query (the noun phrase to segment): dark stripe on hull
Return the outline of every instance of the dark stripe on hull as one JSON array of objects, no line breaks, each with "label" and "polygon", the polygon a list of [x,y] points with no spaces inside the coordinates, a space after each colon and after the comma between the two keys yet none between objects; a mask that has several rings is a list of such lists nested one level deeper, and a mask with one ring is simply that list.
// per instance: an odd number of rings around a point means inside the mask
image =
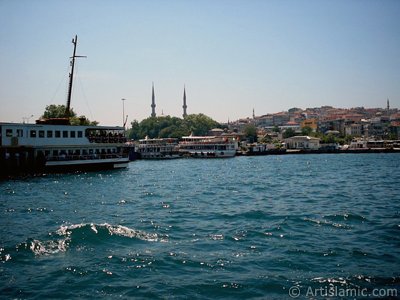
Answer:
[{"label": "dark stripe on hull", "polygon": [[45,172],[58,173],[70,172],[81,171],[93,171],[108,170],[125,168],[127,167],[129,162],[121,163],[123,162],[108,162],[102,163],[98,162],[100,163],[91,164],[69,165],[62,165],[46,166],[44,169]]}]

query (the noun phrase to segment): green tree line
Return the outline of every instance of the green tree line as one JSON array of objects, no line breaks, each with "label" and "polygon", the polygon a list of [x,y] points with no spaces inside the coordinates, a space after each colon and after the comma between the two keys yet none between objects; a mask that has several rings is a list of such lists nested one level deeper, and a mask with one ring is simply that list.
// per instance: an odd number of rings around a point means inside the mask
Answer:
[{"label": "green tree line", "polygon": [[145,138],[146,136],[150,138],[180,138],[183,136],[187,136],[191,134],[199,136],[208,134],[208,131],[214,128],[221,128],[221,126],[218,122],[207,116],[201,113],[199,114],[193,114],[189,115],[183,119],[176,117],[167,116],[151,117],[145,119],[140,122],[136,120],[131,123],[131,127],[127,132],[128,138],[136,140]]},{"label": "green tree line", "polygon": [[[52,105],[47,105],[43,114],[41,117],[42,119],[63,118],[65,117],[65,113],[66,107],[65,105],[60,105],[50,104]],[[76,113],[74,112],[72,108],[70,110],[70,124],[73,125],[98,125],[98,121],[91,121],[88,119],[83,115],[82,115],[78,117]]]}]

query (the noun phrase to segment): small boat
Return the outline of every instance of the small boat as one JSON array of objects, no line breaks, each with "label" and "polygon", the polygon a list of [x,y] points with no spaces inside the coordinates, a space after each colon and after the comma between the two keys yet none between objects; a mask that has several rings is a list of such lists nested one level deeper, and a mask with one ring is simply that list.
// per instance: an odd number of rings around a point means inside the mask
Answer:
[{"label": "small boat", "polygon": [[70,108],[74,66],[76,56],[77,36],[73,39],[74,51],[71,60],[71,71],[69,75],[69,88],[66,109],[64,118],[54,118],[38,120],[36,124],[16,123],[0,123],[0,165],[1,175],[24,173],[34,173],[52,171],[65,171],[126,168],[129,162],[127,150],[125,144],[126,140],[124,127],[75,125],[70,125]]},{"label": "small boat", "polygon": [[238,143],[235,138],[220,136],[194,136],[190,136],[182,137],[182,141],[180,141],[179,146],[179,151],[185,156],[196,158],[221,158],[234,157],[238,148]]},{"label": "small boat", "polygon": [[151,139],[147,137],[144,139],[140,139],[136,150],[138,153],[140,158],[145,159],[172,159],[181,157],[178,146],[178,139],[172,138],[167,138]]}]

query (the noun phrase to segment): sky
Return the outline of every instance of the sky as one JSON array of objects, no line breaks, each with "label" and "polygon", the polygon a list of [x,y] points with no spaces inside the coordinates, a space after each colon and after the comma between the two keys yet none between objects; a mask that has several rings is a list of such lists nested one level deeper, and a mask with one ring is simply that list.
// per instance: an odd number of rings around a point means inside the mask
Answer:
[{"label": "sky", "polygon": [[41,116],[48,104],[66,104],[68,82],[69,60],[73,50],[72,38],[78,34],[77,54],[88,57],[77,59],[72,101],[74,111],[104,125],[122,125],[124,108],[129,122],[149,117],[151,113],[151,88],[154,81],[157,115],[182,116],[183,88],[186,88],[188,113],[203,113],[220,122],[232,121],[241,118],[251,117],[254,109],[256,115],[285,111],[293,107],[306,108],[327,105],[346,108],[357,107],[386,107],[386,99],[390,100],[391,107],[400,108],[400,0],[153,0],[82,0],[0,0],[0,122],[12,122],[33,121]]}]

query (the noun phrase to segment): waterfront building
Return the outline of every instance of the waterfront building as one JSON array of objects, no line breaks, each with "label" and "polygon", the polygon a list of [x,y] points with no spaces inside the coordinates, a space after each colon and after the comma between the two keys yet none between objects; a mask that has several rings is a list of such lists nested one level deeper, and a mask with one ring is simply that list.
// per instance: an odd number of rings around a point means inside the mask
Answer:
[{"label": "waterfront building", "polygon": [[[288,122],[285,124],[280,126],[276,126],[278,127],[280,132],[284,132],[289,129],[291,129],[296,132],[300,132],[300,124],[293,122]],[[275,130],[276,127],[275,126],[271,128],[272,127],[267,128],[269,127],[265,128],[270,131],[273,130],[271,131]]]},{"label": "waterfront building", "polygon": [[255,120],[255,125],[259,127],[265,127],[272,126],[274,125],[273,120],[273,116],[271,115],[262,115],[264,116],[256,117]]},{"label": "waterfront building", "polygon": [[286,139],[285,138],[286,148],[289,149],[311,150],[318,150],[320,147],[320,140],[321,139],[307,136],[294,136]]},{"label": "waterfront building", "polygon": [[290,121],[290,118],[288,113],[286,112],[281,112],[273,115],[273,124],[276,126],[284,125],[286,123]]},{"label": "waterfront building", "polygon": [[384,136],[385,132],[385,128],[381,122],[379,121],[378,121],[375,120],[371,121],[368,127],[369,136],[372,137],[377,138],[381,138]]},{"label": "waterfront building", "polygon": [[355,137],[359,137],[362,136],[363,132],[363,125],[359,123],[354,123],[346,125],[345,129],[345,133],[346,135],[350,135]]},{"label": "waterfront building", "polygon": [[315,132],[316,132],[318,127],[318,120],[314,118],[310,118],[312,119],[307,119],[302,121],[300,125],[301,130],[302,129],[306,127],[312,128],[311,129]]},{"label": "waterfront building", "polygon": [[363,116],[362,114],[350,113],[349,113],[345,115],[344,114],[343,119],[344,119],[348,121],[358,122],[362,120]]}]

